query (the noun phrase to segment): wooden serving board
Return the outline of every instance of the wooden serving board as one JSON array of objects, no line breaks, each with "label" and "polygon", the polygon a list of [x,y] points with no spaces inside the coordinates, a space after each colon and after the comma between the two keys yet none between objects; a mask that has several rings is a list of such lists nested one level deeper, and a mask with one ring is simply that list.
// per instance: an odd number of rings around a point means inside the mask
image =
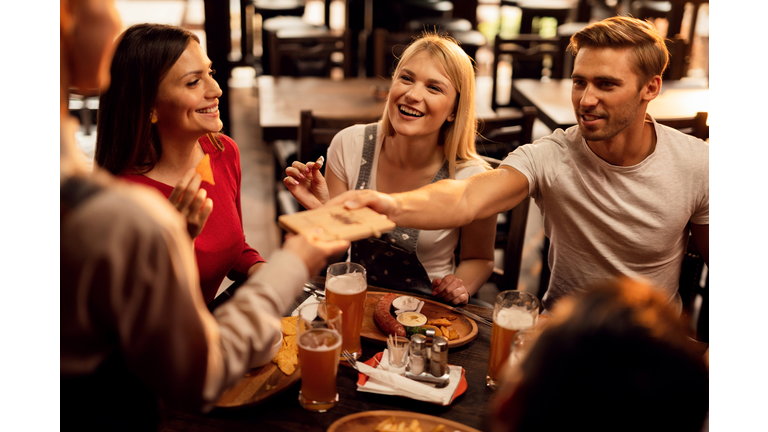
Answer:
[{"label": "wooden serving board", "polygon": [[[450,306],[434,301],[421,298],[417,298],[425,302],[421,312],[429,319],[436,319],[441,317],[454,316],[458,318],[452,321],[452,328],[457,331],[460,337],[448,342],[448,348],[461,346],[470,342],[476,338],[478,333],[478,328],[476,322],[470,318],[452,311]],[[365,311],[361,332],[361,338],[368,341],[380,343],[386,345],[387,335],[382,332],[375,322],[373,315],[377,303],[386,293],[369,291],[366,298]]]},{"label": "wooden serving board", "polygon": [[253,369],[235,386],[224,393],[220,399],[216,402],[215,406],[222,408],[240,408],[255,405],[288,388],[299,380],[301,376],[301,370],[297,364],[296,370],[289,376],[285,375],[277,366],[276,364],[271,361],[263,367]]},{"label": "wooden serving board", "polygon": [[413,420],[418,420],[420,428],[425,431],[429,431],[441,424],[445,426],[445,431],[476,432],[481,432],[475,429],[457,422],[434,416],[414,412],[404,411],[397,411],[381,410],[379,411],[371,411],[361,412],[345,416],[332,423],[326,432],[368,432],[373,431],[378,424],[394,416],[396,423],[405,422],[407,428]]}]

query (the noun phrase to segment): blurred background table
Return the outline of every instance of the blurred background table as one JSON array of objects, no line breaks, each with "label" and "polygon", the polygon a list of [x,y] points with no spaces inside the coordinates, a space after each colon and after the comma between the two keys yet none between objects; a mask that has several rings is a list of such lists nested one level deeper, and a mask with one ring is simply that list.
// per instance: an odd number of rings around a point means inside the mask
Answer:
[{"label": "blurred background table", "polygon": [[277,78],[267,75],[261,75],[257,80],[259,99],[259,121],[263,134],[263,139],[268,142],[280,139],[296,139],[302,110],[311,110],[313,113],[344,118],[371,117],[381,116],[385,103],[384,99],[374,97],[374,89],[378,86],[388,90],[390,81],[375,77],[367,78],[353,78],[338,80],[320,77],[290,77],[284,76]]},{"label": "blurred background table", "polygon": [[[512,98],[518,103],[524,106],[535,106],[538,111],[538,118],[551,129],[560,128],[564,129],[577,124],[576,118],[571,100],[571,91],[572,83],[571,79],[552,79],[547,82],[533,79],[518,79],[512,81]],[[648,104],[648,113],[657,120],[662,120],[695,117],[697,112],[708,112],[709,89],[707,84],[699,80],[673,80],[662,82],[661,94]]]},{"label": "blurred background table", "polygon": [[[259,106],[259,120],[264,140],[268,142],[283,139],[296,139],[300,122],[300,111],[310,110],[316,115],[344,118],[379,117],[383,114],[386,95],[390,85],[390,80],[376,77],[343,79],[339,80],[320,77],[277,77],[262,75],[257,78]],[[491,108],[489,103],[477,102],[476,111],[478,118],[496,117],[496,113]],[[377,87],[385,93],[375,98],[374,91]]]}]

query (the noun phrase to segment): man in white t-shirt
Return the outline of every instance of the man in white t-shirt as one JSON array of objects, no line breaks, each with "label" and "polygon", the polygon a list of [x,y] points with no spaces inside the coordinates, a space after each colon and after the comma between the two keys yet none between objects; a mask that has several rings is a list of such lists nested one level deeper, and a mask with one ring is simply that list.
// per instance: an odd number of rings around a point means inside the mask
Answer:
[{"label": "man in white t-shirt", "polygon": [[370,191],[350,191],[331,200],[329,204],[346,203],[351,207],[366,205],[386,215],[400,225],[426,229],[439,229],[460,226],[471,220],[487,217],[515,206],[528,196],[534,198],[544,217],[545,232],[551,241],[549,260],[552,276],[544,300],[548,309],[559,298],[590,284],[621,275],[644,279],[657,286],[679,312],[682,303],[677,293],[680,268],[690,235],[708,264],[709,186],[708,144],[655,122],[646,112],[648,103],[659,95],[662,85],[661,76],[668,63],[669,54],[662,38],[649,22],[626,17],[612,17],[587,27],[572,36],[570,47],[575,56],[573,74],[572,101],[578,125],[523,146],[509,155],[498,169],[463,180],[444,180],[411,192],[388,195]]}]

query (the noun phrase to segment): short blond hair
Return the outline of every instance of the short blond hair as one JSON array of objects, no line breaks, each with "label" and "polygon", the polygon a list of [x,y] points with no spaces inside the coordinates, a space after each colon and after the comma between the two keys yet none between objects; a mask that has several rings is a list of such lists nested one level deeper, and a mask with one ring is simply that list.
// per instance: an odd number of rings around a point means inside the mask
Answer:
[{"label": "short blond hair", "polygon": [[[458,93],[455,110],[455,118],[453,122],[446,122],[441,129],[440,140],[444,148],[445,157],[448,161],[450,177],[454,179],[456,167],[466,163],[473,163],[488,167],[487,163],[481,159],[476,150],[475,143],[477,132],[477,126],[475,100],[475,69],[471,59],[458,44],[456,40],[448,36],[435,33],[425,32],[408,46],[400,58],[392,77],[394,79],[398,76],[405,64],[418,53],[428,52],[432,57],[445,71],[447,76]],[[382,127],[385,134],[392,137],[395,133],[388,115],[389,94],[382,119]]]},{"label": "short blond hair", "polygon": [[630,17],[616,16],[592,24],[588,26],[571,36],[569,47],[575,57],[581,47],[614,48],[632,48],[634,63],[631,68],[640,77],[639,87],[657,75],[661,76],[669,63],[669,53],[664,40],[651,22]]}]

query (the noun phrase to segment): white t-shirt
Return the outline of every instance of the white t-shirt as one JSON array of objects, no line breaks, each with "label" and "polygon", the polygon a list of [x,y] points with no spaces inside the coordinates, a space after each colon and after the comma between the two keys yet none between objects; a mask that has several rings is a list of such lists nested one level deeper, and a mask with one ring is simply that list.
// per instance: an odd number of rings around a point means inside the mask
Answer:
[{"label": "white t-shirt", "polygon": [[551,135],[519,148],[502,162],[521,171],[529,180],[529,192],[542,212],[546,234],[551,242],[548,258],[552,274],[545,300],[556,298],[582,289],[589,284],[620,275],[644,279],[661,288],[668,300],[680,310],[682,305],[678,292],[680,270],[688,239],[687,223],[708,225],[709,221],[709,147],[706,142],[654,122],[657,142],[654,152],[637,165],[626,167],[612,165],[601,159],[588,147],[577,126],[564,130],[558,129]]},{"label": "white t-shirt", "polygon": [[[430,280],[455,273],[454,251],[458,243],[461,229],[448,229],[446,230],[421,230],[417,241],[417,257],[427,272]],[[362,158],[364,143],[364,130],[367,125],[355,125],[341,131],[334,137],[328,151],[328,162],[327,166],[351,191],[356,187]],[[372,163],[370,179],[367,189],[376,190],[377,167],[384,136],[380,121],[377,127],[377,136],[374,157]],[[460,180],[487,170],[481,165],[465,164],[456,168],[455,179]]]}]

